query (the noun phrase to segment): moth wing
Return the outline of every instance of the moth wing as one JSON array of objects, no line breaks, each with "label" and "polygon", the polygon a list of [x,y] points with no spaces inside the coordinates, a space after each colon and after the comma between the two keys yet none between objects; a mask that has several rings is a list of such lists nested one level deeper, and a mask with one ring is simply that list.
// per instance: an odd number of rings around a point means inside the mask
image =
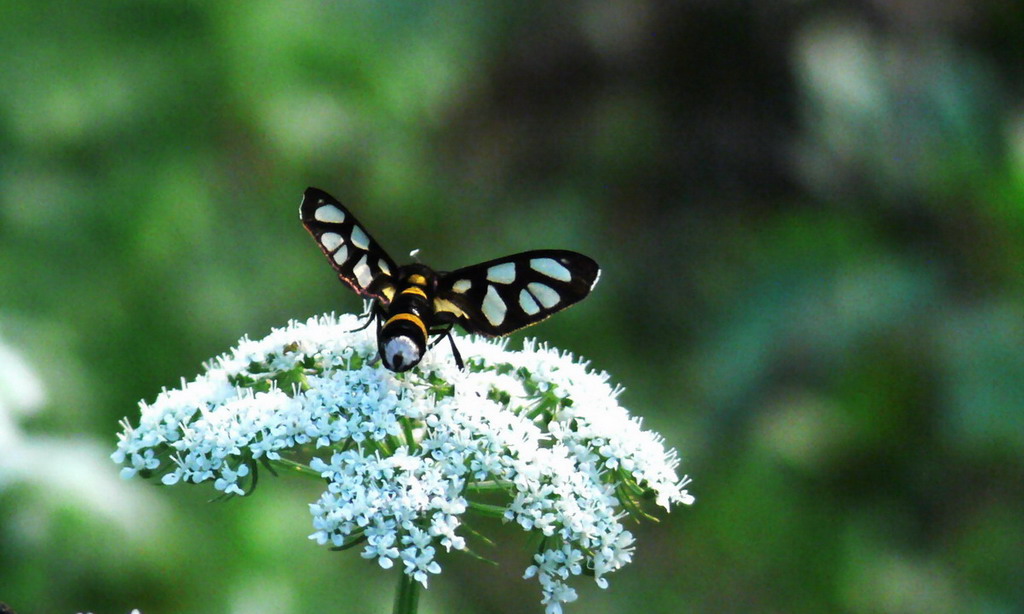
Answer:
[{"label": "moth wing", "polygon": [[534,250],[504,257],[441,274],[434,303],[435,311],[454,320],[468,332],[494,337],[502,336],[539,322],[585,298],[598,281],[600,269],[595,261],[579,253],[563,250]]},{"label": "moth wing", "polygon": [[379,301],[384,305],[388,304],[394,292],[393,273],[399,268],[383,248],[371,236],[351,213],[336,199],[322,190],[310,186],[305,192],[300,207],[300,219],[307,230],[313,237],[337,273],[340,280],[361,296]]}]

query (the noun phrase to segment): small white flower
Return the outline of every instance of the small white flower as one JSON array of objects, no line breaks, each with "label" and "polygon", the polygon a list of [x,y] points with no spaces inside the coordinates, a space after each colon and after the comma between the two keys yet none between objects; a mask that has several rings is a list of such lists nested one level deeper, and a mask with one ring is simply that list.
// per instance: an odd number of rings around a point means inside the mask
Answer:
[{"label": "small white flower", "polygon": [[383,568],[387,569],[393,566],[394,561],[399,555],[399,550],[395,546],[397,535],[394,521],[378,518],[373,525],[366,528],[365,533],[368,542],[362,553],[363,558],[377,558],[379,565]]},{"label": "small white flower", "polygon": [[326,488],[311,506],[314,542],[338,548],[361,546],[361,555],[387,569],[400,560],[405,573],[426,587],[430,575],[441,573],[438,551],[467,550],[464,517],[474,511],[499,516],[541,536],[544,544],[523,577],[539,579],[547,613],[554,613],[578,597],[567,581],[589,572],[603,589],[607,574],[630,562],[635,541],[622,522],[647,497],[663,507],[694,502],[675,472],[679,456],[657,434],[649,432],[616,401],[621,389],[609,386],[607,374],[593,372],[570,356],[527,341],[522,351],[508,351],[504,343],[455,336],[468,368],[460,371],[443,344],[433,348],[415,370],[397,375],[379,366],[373,330],[352,331],[361,325],[355,316],[326,316],[288,325],[259,340],[242,339],[234,350],[208,363],[204,374],[174,390],[163,390],[153,403],[141,403],[138,427],[125,422],[113,457],[125,477],[162,471],[163,484],[207,482],[226,495],[242,495],[252,488],[260,464],[320,476]]}]

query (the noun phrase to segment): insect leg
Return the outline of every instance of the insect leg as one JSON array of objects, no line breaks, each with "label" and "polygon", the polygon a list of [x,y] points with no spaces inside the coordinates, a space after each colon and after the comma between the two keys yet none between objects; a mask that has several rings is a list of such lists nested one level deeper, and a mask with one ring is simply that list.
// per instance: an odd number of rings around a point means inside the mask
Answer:
[{"label": "insect leg", "polygon": [[430,333],[438,335],[430,347],[432,347],[438,343],[446,336],[449,340],[451,345],[453,356],[460,370],[464,370],[465,366],[460,353],[455,344],[454,338],[451,333],[454,326],[457,322],[455,315],[446,311],[435,312],[435,322],[442,324]]},{"label": "insect leg", "polygon": [[465,365],[462,358],[460,353],[455,344],[453,336],[451,334],[451,330],[450,328],[445,334],[449,339],[455,361],[460,370],[465,370]]},{"label": "insect leg", "polygon": [[359,316],[366,319],[365,323],[361,326],[346,332],[358,332],[366,329],[376,318],[378,321],[378,334],[380,329],[380,317],[384,314],[377,301],[367,301],[364,312]]},{"label": "insect leg", "polygon": [[431,349],[434,346],[446,337],[449,339],[451,345],[453,356],[460,370],[465,370],[465,365],[460,353],[455,344],[454,339],[451,333],[454,324],[448,324],[446,328],[430,331],[434,334],[438,335],[430,345]]},{"label": "insect leg", "polygon": [[428,346],[428,349],[432,348],[438,344],[444,337],[449,334],[452,328],[452,325],[448,325],[447,327],[443,327],[431,329],[430,334],[434,336],[434,338]]},{"label": "insect leg", "polygon": [[[383,327],[384,318],[383,309],[378,306],[380,305],[375,305],[374,313],[370,315],[366,323],[359,330],[365,329],[372,322],[376,321],[376,337],[379,341],[381,331]],[[369,364],[374,365],[381,361],[381,357],[378,351]]]}]

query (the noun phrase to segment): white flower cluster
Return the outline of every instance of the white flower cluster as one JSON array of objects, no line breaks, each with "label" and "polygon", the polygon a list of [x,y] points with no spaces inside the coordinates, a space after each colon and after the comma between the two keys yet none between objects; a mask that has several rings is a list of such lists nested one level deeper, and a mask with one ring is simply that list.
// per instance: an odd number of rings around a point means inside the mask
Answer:
[{"label": "white flower cluster", "polygon": [[619,405],[605,373],[594,373],[568,355],[529,343],[523,351],[508,351],[503,343],[456,337],[468,368],[460,370],[443,344],[431,350],[417,369],[398,376],[375,363],[376,347],[373,331],[352,331],[361,323],[353,316],[327,316],[289,325],[258,341],[242,340],[237,348],[208,365],[204,374],[174,390],[164,390],[152,404],[142,403],[139,427],[126,423],[114,456],[126,478],[140,471],[162,473],[163,483],[211,481],[223,493],[243,494],[259,462],[309,459],[307,469],[326,479],[327,489],[311,507],[315,541],[337,547],[363,546],[362,555],[387,568],[399,561],[409,575],[426,586],[428,575],[440,573],[436,548],[466,550],[465,538],[458,532],[468,510],[500,516],[542,536],[542,549],[524,575],[539,578],[547,612],[561,612],[561,604],[577,598],[567,579],[586,573],[606,587],[605,575],[631,561],[633,538],[620,521],[647,495],[664,508],[694,501],[675,472],[678,456]]}]

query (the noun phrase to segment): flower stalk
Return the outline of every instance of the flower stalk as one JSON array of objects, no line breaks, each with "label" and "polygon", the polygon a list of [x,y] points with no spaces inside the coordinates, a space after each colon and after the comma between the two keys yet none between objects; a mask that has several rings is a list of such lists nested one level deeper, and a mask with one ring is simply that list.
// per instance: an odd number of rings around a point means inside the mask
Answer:
[{"label": "flower stalk", "polygon": [[396,592],[393,610],[393,614],[416,614],[418,607],[420,584],[414,580],[411,576],[405,573],[399,573],[399,583]]}]

